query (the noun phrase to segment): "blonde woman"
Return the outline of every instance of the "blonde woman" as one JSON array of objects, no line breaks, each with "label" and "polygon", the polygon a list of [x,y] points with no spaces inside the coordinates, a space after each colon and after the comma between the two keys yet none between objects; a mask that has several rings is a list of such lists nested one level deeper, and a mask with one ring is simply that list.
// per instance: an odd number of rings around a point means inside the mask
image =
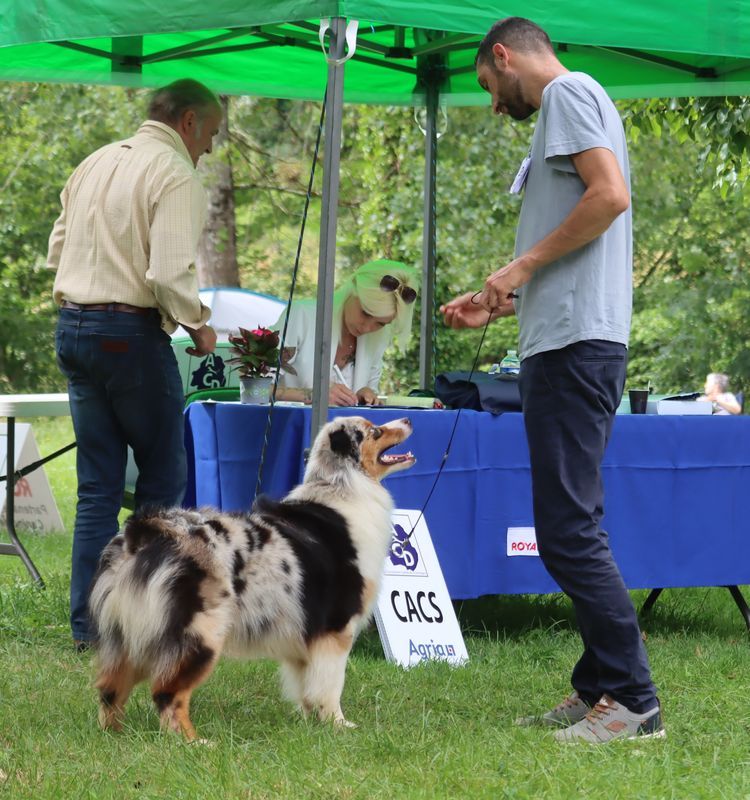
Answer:
[{"label": "blonde woman", "polygon": [[[379,405],[378,392],[384,351],[392,342],[403,352],[408,344],[420,274],[416,269],[396,261],[382,259],[368,262],[358,268],[334,294],[329,402],[331,406]],[[284,346],[283,367],[276,399],[311,403],[312,395],[316,310],[315,300],[304,299],[293,302]],[[282,334],[287,312],[272,326]]]}]

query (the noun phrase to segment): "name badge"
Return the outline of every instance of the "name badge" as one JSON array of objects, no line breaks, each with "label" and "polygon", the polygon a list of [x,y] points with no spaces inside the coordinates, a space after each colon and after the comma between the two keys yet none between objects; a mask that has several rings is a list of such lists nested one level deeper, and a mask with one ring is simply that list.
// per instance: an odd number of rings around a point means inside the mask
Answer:
[{"label": "name badge", "polygon": [[509,190],[513,194],[519,194],[524,186],[527,178],[531,162],[530,156],[526,156],[523,160]]}]

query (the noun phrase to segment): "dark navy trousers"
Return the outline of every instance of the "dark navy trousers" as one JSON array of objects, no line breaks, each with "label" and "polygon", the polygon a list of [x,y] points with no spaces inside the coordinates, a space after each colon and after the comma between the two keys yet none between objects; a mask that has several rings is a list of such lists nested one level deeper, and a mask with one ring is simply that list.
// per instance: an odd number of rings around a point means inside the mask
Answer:
[{"label": "dark navy trousers", "polygon": [[534,517],[538,550],[546,569],[573,602],[584,650],[572,673],[572,685],[586,702],[593,704],[605,693],[634,712],[643,713],[655,707],[657,700],[634,607],[610,550],[607,534],[601,528],[604,498],[600,467],[624,386],[628,352],[623,344],[599,340],[587,340],[523,359],[520,380],[524,419],[530,455]]},{"label": "dark navy trousers", "polygon": [[102,550],[118,530],[118,517],[123,501],[128,445],[132,448],[139,473],[135,489],[135,507],[179,505],[186,486],[187,466],[184,444],[184,390],[169,336],[161,329],[158,311],[144,315],[105,310],[77,310],[62,308],[56,332],[56,350],[59,367],[67,378],[71,413],[77,444],[78,498],[73,542],[71,586],[71,627],[74,640],[91,640],[87,609],[88,593]]}]

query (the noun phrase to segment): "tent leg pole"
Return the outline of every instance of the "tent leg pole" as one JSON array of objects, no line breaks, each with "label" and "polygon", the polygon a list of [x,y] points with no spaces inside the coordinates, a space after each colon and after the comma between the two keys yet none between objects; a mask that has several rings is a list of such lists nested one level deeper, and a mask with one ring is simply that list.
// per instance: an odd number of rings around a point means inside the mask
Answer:
[{"label": "tent leg pole", "polygon": [[[325,120],[324,166],[321,211],[316,324],[315,333],[314,368],[312,392],[311,442],[327,420],[330,373],[330,356],[332,343],[333,291],[334,285],[339,177],[343,100],[344,65],[330,61],[328,69]],[[331,59],[341,58],[344,53],[346,22],[344,18],[336,17],[331,20],[329,55]]]},{"label": "tent leg pole", "polygon": [[434,315],[436,248],[436,172],[437,150],[437,113],[439,98],[439,85],[434,79],[427,82],[426,93],[425,164],[424,182],[423,247],[420,330],[419,369],[419,385],[421,389],[432,390],[434,382]]}]

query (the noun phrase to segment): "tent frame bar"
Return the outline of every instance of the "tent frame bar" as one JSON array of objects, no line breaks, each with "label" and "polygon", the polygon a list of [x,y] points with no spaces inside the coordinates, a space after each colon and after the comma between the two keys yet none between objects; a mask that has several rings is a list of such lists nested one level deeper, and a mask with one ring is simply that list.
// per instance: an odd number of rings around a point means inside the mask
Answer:
[{"label": "tent frame bar", "polygon": [[658,56],[642,51],[627,48],[613,47],[600,47],[596,49],[623,55],[627,57],[666,67],[690,74],[698,78],[716,79],[719,75],[714,68],[710,68],[694,67],[679,61]]},{"label": "tent frame bar", "polygon": [[[125,54],[111,52],[70,41],[59,41],[52,44],[111,61],[116,64],[121,64],[133,71],[138,71],[143,64],[172,61],[188,58],[197,58],[266,48],[270,46],[287,46],[298,47],[315,52],[319,52],[319,46],[312,38],[291,35],[287,32],[279,33],[273,32],[257,27],[246,27],[177,47],[147,55]],[[384,54],[386,59],[395,59],[406,60],[413,57],[411,49],[380,46],[359,37],[358,48]],[[417,69],[412,66],[369,57],[356,52],[351,59],[381,68],[417,75]],[[263,41],[209,48],[207,45],[229,40],[246,35],[256,36]],[[299,27],[309,29],[304,23],[292,23]]]},{"label": "tent frame bar", "polygon": [[327,87],[326,91],[324,165],[321,210],[313,378],[312,395],[311,442],[327,421],[331,364],[334,283],[338,212],[340,156],[343,108],[344,63],[336,63],[344,56],[345,46],[346,20],[336,16],[330,22]]},{"label": "tent frame bar", "polygon": [[255,32],[259,29],[254,26],[249,27],[233,29],[221,34],[188,44],[159,51],[145,56],[141,59],[141,63],[145,64],[152,63],[164,60],[170,60],[179,55],[186,53],[194,54],[196,47],[203,48],[210,44],[215,44]]}]

